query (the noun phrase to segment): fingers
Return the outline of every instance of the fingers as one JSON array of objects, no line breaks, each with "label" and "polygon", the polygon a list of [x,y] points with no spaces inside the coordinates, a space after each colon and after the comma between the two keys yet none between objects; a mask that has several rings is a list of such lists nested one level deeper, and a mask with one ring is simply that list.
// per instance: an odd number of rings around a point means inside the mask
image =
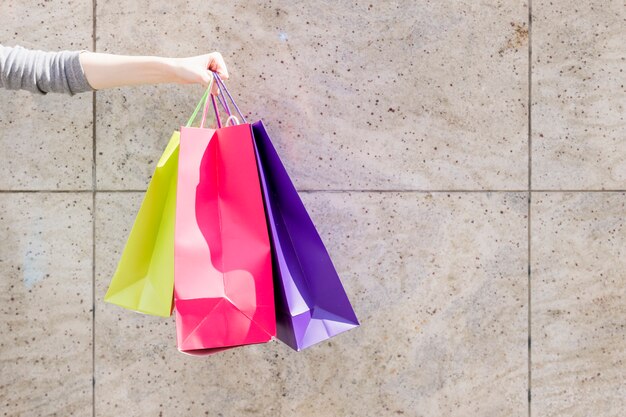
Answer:
[{"label": "fingers", "polygon": [[211,89],[211,94],[216,96],[219,95],[219,90],[218,86],[216,82],[214,82]]},{"label": "fingers", "polygon": [[208,88],[209,85],[213,79],[212,73],[208,71],[202,71],[204,72],[200,73],[201,81],[202,85],[206,88]]},{"label": "fingers", "polygon": [[204,88],[208,88],[210,84],[211,86],[211,94],[217,96],[219,93],[219,87],[213,76],[213,72],[205,70],[202,74],[201,76],[202,80],[201,82]]},{"label": "fingers", "polygon": [[220,52],[214,52],[208,55],[210,56],[209,60],[208,69],[217,73],[223,80],[227,80],[229,77],[228,71],[224,60]]}]

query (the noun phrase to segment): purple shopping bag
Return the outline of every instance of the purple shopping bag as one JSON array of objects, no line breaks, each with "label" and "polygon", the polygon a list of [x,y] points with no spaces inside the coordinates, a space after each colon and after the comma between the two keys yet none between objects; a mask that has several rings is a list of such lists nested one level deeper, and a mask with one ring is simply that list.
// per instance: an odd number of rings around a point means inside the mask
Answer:
[{"label": "purple shopping bag", "polygon": [[277,329],[277,338],[296,350],[301,350],[359,325],[358,321],[327,251],[321,239],[271,141],[261,120],[252,124],[254,138],[268,224],[270,229],[274,274]]},{"label": "purple shopping bag", "polygon": [[[276,151],[262,122],[251,123],[265,209],[270,235],[274,280],[277,328],[277,338],[298,351],[348,330],[357,327],[359,323],[327,251],[290,178]],[[222,92],[226,92],[244,122],[245,118],[233,100],[224,83],[216,76]],[[225,109],[230,115],[230,110],[226,104]],[[224,105],[226,100],[222,93]]]}]

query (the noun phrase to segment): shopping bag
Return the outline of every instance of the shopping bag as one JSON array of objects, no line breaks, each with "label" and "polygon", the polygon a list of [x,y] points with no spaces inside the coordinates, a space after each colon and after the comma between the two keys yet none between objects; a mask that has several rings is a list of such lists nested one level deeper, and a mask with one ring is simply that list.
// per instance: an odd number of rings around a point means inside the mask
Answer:
[{"label": "shopping bag", "polygon": [[[158,162],[152,177],[105,297],[104,301],[146,314],[167,317],[171,315],[173,303],[174,265],[174,231],[179,143],[179,132],[174,132],[166,148]],[[208,96],[207,90],[187,123],[190,126]]]},{"label": "shopping bag", "polygon": [[[255,147],[271,240],[274,269],[277,324],[277,338],[298,351],[360,325],[358,321],[330,257],[311,219],[273,145],[261,120],[252,124]],[[221,90],[231,97],[226,87],[218,78]],[[246,121],[238,107],[233,103],[241,118]]]},{"label": "shopping bag", "polygon": [[298,351],[360,325],[358,321],[330,257],[317,231],[283,165],[262,122],[258,121],[252,124],[255,144],[260,168],[266,210],[270,227],[276,283],[277,338]]},{"label": "shopping bag", "polygon": [[218,126],[216,130],[204,128],[204,117],[200,128],[181,127],[176,215],[174,271],[175,275],[174,296],[178,350],[191,354],[210,354],[225,348],[248,344],[267,342],[276,334],[276,328],[270,245],[252,139],[252,132],[250,124],[220,127],[215,99],[210,96],[217,114]]}]

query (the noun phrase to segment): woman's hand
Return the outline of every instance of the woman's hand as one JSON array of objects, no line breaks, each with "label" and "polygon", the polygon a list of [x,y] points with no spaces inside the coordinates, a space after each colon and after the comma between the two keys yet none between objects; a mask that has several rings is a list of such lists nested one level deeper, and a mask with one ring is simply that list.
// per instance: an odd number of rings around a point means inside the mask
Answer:
[{"label": "woman's hand", "polygon": [[[216,72],[223,80],[227,80],[229,76],[223,57],[218,51],[204,55],[185,58],[172,58],[173,82],[186,84],[193,83],[200,83],[207,88],[212,78],[211,71]],[[212,88],[213,94],[217,94],[218,88],[215,83]]]}]

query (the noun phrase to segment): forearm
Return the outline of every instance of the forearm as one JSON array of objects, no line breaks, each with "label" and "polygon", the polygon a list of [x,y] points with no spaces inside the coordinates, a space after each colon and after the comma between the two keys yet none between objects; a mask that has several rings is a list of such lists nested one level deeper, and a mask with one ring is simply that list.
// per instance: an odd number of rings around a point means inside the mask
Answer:
[{"label": "forearm", "polygon": [[[171,58],[151,56],[130,56],[78,51],[49,52],[28,50],[20,47],[5,47],[0,44],[0,87],[11,89],[23,89],[44,94],[48,92],[60,92],[72,94],[89,91],[126,86],[145,84],[176,83],[195,83],[207,86],[211,84],[214,71],[225,80],[229,78],[223,56],[218,52],[183,58]],[[217,86],[213,84],[212,92],[217,95]]]},{"label": "forearm", "polygon": [[146,84],[171,83],[176,82],[176,59],[151,56],[130,56],[88,52],[80,54],[80,61],[85,75],[90,85],[97,90],[109,88]]}]

